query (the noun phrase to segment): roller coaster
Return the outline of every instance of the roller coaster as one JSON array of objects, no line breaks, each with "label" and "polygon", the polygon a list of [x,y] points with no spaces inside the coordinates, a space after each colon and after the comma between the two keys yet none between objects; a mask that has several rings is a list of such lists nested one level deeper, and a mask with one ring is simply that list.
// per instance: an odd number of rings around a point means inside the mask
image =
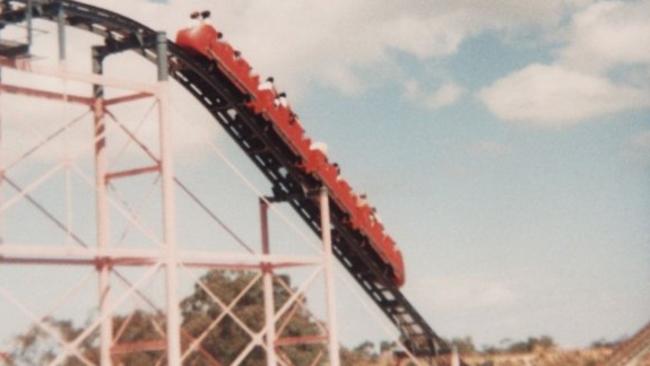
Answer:
[{"label": "roller coaster", "polygon": [[[231,45],[224,41],[221,33],[211,26],[200,24],[193,28],[183,29],[178,33],[176,41],[167,40],[167,62],[169,75],[187,90],[209,112],[266,178],[270,182],[273,200],[288,203],[315,234],[321,235],[320,209],[313,193],[325,186],[329,195],[333,228],[332,233],[333,252],[343,266],[379,308],[397,328],[406,347],[416,356],[429,357],[449,353],[450,349],[402,293],[399,288],[405,281],[402,255],[373,212],[372,207],[339,176],[337,166],[329,162],[325,153],[308,138],[297,117],[280,94],[271,87],[261,87],[260,77],[251,73],[251,67]],[[91,32],[102,37],[105,44],[94,48],[99,58],[126,51],[134,51],[153,63],[159,62],[156,50],[156,31],[128,17],[108,10],[72,0],[3,0],[0,18],[3,26],[23,22],[28,17],[57,21],[62,16],[66,25]]]}]

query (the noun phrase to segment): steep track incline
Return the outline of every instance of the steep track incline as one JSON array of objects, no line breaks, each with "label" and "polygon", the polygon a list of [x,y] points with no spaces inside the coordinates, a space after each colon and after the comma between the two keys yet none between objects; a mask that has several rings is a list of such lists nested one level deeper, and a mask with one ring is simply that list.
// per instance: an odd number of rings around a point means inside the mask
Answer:
[{"label": "steep track incline", "polygon": [[[218,70],[214,62],[191,55],[171,41],[168,41],[170,75],[198,100],[212,115],[251,160],[270,181],[274,195],[290,204],[316,235],[321,235],[319,207],[310,193],[320,188],[317,180],[296,168],[297,156],[280,136],[259,116],[254,114],[246,105],[246,98],[232,82]],[[405,344],[415,355],[425,357],[449,352],[449,348],[386,275],[387,268],[382,268],[365,238],[346,225],[344,211],[331,199],[333,228],[332,236],[335,255],[368,295],[399,330]],[[107,10],[71,0],[45,0],[40,2],[34,1],[33,16],[55,21],[61,10],[67,25],[87,30],[105,38],[105,45],[96,49],[104,56],[128,50],[137,52],[152,62],[156,62],[155,42],[156,31],[132,19]],[[27,0],[5,0],[6,9],[0,15],[3,22],[17,23],[25,20]]]}]

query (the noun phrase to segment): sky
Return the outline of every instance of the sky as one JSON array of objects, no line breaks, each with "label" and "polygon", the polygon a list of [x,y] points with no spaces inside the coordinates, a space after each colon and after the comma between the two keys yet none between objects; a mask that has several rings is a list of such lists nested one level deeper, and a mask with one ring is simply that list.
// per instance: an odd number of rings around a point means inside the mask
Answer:
[{"label": "sky", "polygon": [[[301,2],[200,0],[136,1],[130,2],[99,0],[90,2],[118,11],[171,34],[190,21],[186,16],[193,10],[211,9],[213,23],[261,75],[273,75],[312,138],[327,143],[330,160],[340,163],[343,175],[359,193],[365,191],[404,254],[408,278],[403,291],[437,332],[447,337],[471,336],[479,346],[546,333],[566,347],[583,346],[601,338],[612,340],[632,333],[650,320],[650,22],[650,1],[445,1],[307,1]],[[253,205],[239,207],[238,183],[214,162],[209,150],[213,142],[225,150],[260,188],[265,183],[221,132],[174,127],[180,172],[218,206],[228,207],[234,227],[253,242],[257,237],[246,216],[256,211]],[[338,305],[342,340],[349,344],[384,337],[354,321],[367,311],[340,284]],[[175,90],[174,118],[209,122],[209,118],[187,95]],[[119,58],[108,66],[125,77],[136,78],[149,66],[135,60],[124,64]],[[70,43],[71,64],[87,68],[89,59],[75,43],[90,41],[75,32]],[[181,203],[179,226],[189,231],[200,219]],[[32,107],[15,103],[16,119]],[[56,45],[43,41],[38,50],[52,53]],[[146,110],[145,106],[122,111],[133,116]],[[220,192],[205,182],[218,176]],[[48,154],[40,157],[40,164],[48,163]],[[30,82],[24,74],[14,80]]]}]

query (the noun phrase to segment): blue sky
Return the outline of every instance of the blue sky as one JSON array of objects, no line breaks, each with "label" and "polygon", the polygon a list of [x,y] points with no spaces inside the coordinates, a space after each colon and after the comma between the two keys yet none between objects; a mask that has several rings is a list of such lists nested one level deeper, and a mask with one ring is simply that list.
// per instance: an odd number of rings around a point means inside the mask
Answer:
[{"label": "blue sky", "polygon": [[[95,3],[126,13],[170,34],[187,22],[185,15],[191,10],[209,8],[213,13],[212,21],[263,75],[273,74],[312,137],[328,144],[330,158],[340,164],[343,174],[357,191],[366,192],[403,252],[407,268],[406,294],[442,336],[472,336],[478,344],[496,344],[503,339],[548,334],[565,346],[583,346],[599,338],[613,339],[632,333],[650,319],[650,101],[650,1],[504,1],[488,5],[471,2],[399,3],[372,1],[297,4],[259,1],[217,1],[119,2],[104,0]],[[181,151],[193,159],[178,170],[209,196],[206,172],[211,167],[227,181],[201,147],[208,138],[219,142],[237,160],[237,152],[223,136],[190,134],[179,130],[176,136]],[[339,306],[341,323],[352,324],[365,311],[342,288]],[[362,327],[343,327],[341,338],[347,343],[382,338]],[[257,240],[243,208],[231,218],[244,236]],[[175,107],[179,114],[206,119],[189,100],[181,100]],[[240,196],[229,184],[222,197],[233,208]],[[258,184],[265,186],[248,163],[238,160]],[[188,208],[182,215],[193,218]]]},{"label": "blue sky", "polygon": [[[332,92],[319,90],[307,97],[301,111],[310,132],[329,143],[331,152],[355,186],[367,191],[405,254],[409,278],[405,290],[424,312],[437,321],[432,324],[444,328],[443,334],[471,335],[477,340],[495,342],[504,337],[524,337],[530,334],[550,334],[566,345],[580,345],[600,337],[614,338],[632,331],[648,319],[650,266],[648,219],[650,208],[647,161],[629,151],[631,138],[648,130],[648,111],[636,111],[594,118],[577,126],[548,129],[505,122],[494,116],[473,94],[463,96],[452,106],[431,111],[404,98],[398,86],[389,83],[358,96],[344,99]],[[491,33],[466,42],[455,55],[443,61],[448,76],[471,90],[479,89],[518,66],[546,57],[543,52],[530,52],[528,47],[505,44]],[[406,59],[403,64],[409,77],[426,79],[425,65]],[[445,301],[447,290],[453,300]]]},{"label": "blue sky", "polygon": [[328,143],[331,158],[340,163],[344,176],[370,197],[405,254],[409,278],[404,290],[436,328],[445,335],[472,335],[478,343],[548,333],[566,345],[582,345],[600,337],[613,338],[630,333],[649,319],[650,297],[650,205],[648,152],[650,63],[647,46],[649,3],[645,1],[617,2],[504,2],[487,6],[473,3],[442,3],[429,4],[421,2],[397,5],[384,2],[335,2],[326,6],[258,3],[214,6],[213,21],[263,74],[273,74],[289,96],[311,136]]}]

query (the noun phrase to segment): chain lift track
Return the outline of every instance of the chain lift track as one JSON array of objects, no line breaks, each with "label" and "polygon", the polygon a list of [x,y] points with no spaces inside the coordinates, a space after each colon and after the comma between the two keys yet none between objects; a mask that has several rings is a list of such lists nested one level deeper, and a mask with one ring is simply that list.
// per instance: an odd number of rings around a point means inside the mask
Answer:
[{"label": "chain lift track", "polygon": [[[320,183],[312,177],[295,168],[298,157],[284,141],[261,117],[254,114],[246,105],[247,98],[216,66],[214,62],[191,55],[172,41],[168,41],[168,61],[170,75],[186,89],[206,108],[260,170],[271,181],[274,198],[290,204],[316,235],[320,235],[320,215],[318,203],[314,201],[312,193],[318,189]],[[430,357],[450,352],[448,345],[439,337],[395,285],[387,279],[387,268],[382,268],[365,238],[344,224],[345,214],[331,198],[333,228],[332,235],[334,254],[363,289],[398,329],[405,344],[415,356]],[[100,58],[128,50],[134,51],[155,63],[157,56],[155,50],[156,31],[132,19],[105,9],[70,0],[32,1],[31,16],[55,21],[61,11],[67,25],[86,30],[101,36],[105,39],[105,45],[94,47]],[[3,25],[21,22],[26,20],[28,0],[2,0],[3,11],[0,16]]]}]

